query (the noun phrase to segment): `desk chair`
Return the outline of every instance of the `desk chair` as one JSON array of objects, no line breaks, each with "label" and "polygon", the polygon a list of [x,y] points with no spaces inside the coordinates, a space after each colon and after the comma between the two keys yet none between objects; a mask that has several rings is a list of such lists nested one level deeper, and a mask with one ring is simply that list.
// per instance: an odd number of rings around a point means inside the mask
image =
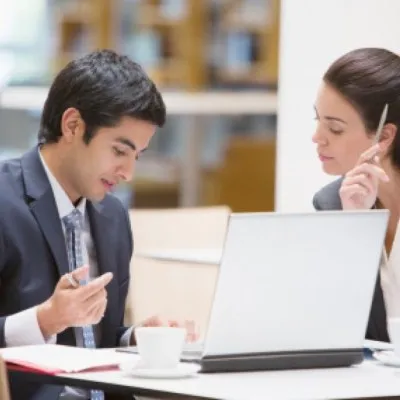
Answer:
[{"label": "desk chair", "polygon": [[[124,322],[128,325],[135,324],[152,315],[156,314],[163,318],[168,318],[180,320],[189,319],[194,319],[201,330],[200,335],[205,330],[212,301],[219,266],[181,262],[163,261],[140,257],[134,254],[131,264],[131,284],[128,297]],[[134,253],[140,254],[147,251],[169,249],[222,248],[224,241],[230,209],[224,206],[211,207],[187,208],[160,210],[130,210],[130,216],[134,238]]]}]

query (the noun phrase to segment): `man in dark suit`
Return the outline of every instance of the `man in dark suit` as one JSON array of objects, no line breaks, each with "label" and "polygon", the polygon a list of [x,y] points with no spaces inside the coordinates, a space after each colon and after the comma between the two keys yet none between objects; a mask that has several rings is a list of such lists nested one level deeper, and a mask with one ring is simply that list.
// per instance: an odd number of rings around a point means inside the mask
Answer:
[{"label": "man in dark suit", "polygon": [[[385,305],[380,280],[380,276],[378,273],[370,314],[366,335],[367,339],[390,342],[387,329],[387,322]],[[339,192],[342,184],[343,178],[340,178],[330,183],[318,191],[313,198],[313,205],[316,210],[342,210],[342,204]]]},{"label": "man in dark suit", "polygon": [[[129,281],[129,267],[133,246],[128,214],[118,199],[109,193],[119,182],[132,180],[136,160],[147,147],[158,126],[163,126],[167,114],[162,98],[154,84],[139,66],[127,57],[105,50],[92,53],[67,65],[54,80],[44,106],[39,135],[40,144],[18,159],[7,161],[0,165],[0,347],[30,344],[55,343],[73,346],[92,347],[112,347],[131,344],[133,328],[123,327],[123,317]],[[11,374],[10,382],[12,397],[19,400],[31,399],[54,400],[59,398],[103,400],[106,393],[31,383]]]}]

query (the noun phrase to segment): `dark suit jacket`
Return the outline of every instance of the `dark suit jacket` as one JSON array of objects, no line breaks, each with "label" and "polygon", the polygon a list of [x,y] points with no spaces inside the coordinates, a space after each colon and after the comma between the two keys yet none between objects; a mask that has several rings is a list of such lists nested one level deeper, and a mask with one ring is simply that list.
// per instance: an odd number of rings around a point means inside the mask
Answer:
[{"label": "dark suit jacket", "polygon": [[[383,341],[389,342],[387,327],[386,313],[384,300],[380,282],[380,275],[378,274],[374,295],[371,308],[369,320],[367,328],[366,337],[368,339]],[[316,193],[313,199],[313,205],[316,210],[341,210],[342,208],[339,192],[343,178],[341,178],[332,182],[321,189]]]},{"label": "dark suit jacket", "polygon": [[[0,164],[0,347],[5,347],[4,328],[7,316],[39,304],[51,296],[57,282],[62,275],[68,272],[68,263],[64,236],[52,190],[39,157],[38,149],[34,148],[19,159],[11,160]],[[104,200],[96,204],[88,201],[87,206],[93,240],[96,248],[99,273],[110,271],[115,275],[107,287],[108,301],[106,312],[101,324],[102,337],[98,347],[114,347],[118,345],[120,337],[126,329],[123,325],[124,311],[129,282],[129,268],[133,247],[132,237],[128,215],[120,201],[111,195],[107,195]],[[11,374],[10,381],[12,397],[19,400],[32,399],[57,400],[61,387],[34,384],[24,381],[18,376]],[[67,345],[75,346],[73,329],[68,329],[57,336],[57,343]]]}]

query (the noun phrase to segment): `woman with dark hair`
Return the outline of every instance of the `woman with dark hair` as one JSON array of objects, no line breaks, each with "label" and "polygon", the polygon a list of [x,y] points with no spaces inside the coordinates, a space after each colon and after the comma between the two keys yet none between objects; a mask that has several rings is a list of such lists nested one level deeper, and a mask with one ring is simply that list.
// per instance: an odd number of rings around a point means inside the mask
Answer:
[{"label": "woman with dark hair", "polygon": [[[398,224],[400,213],[400,136],[398,132],[400,124],[400,57],[391,51],[378,48],[364,48],[349,52],[334,62],[325,73],[315,106],[317,125],[313,138],[324,172],[342,177],[324,187],[315,194],[313,201],[314,207],[318,210],[343,210],[378,208],[388,209],[390,213],[388,228],[385,240],[385,247],[370,314],[366,337],[374,340],[389,341],[387,329],[387,317],[400,317],[400,228]],[[378,126],[385,104],[388,104],[388,113],[378,144],[374,142]]]}]

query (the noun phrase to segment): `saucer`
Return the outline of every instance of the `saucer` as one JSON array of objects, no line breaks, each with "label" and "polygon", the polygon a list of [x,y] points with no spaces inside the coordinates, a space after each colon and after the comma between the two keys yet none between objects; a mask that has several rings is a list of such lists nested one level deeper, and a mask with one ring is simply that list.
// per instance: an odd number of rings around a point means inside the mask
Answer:
[{"label": "saucer", "polygon": [[373,353],[373,357],[385,365],[389,366],[394,367],[400,368],[400,357],[396,356],[394,352],[390,350],[386,350],[388,351],[378,351]]},{"label": "saucer", "polygon": [[139,362],[137,366],[127,365],[120,364],[120,370],[126,374],[136,377],[141,378],[164,379],[173,379],[186,378],[190,377],[195,376],[200,369],[200,365],[192,363],[180,363],[174,368],[161,369],[147,368],[141,367]]}]

